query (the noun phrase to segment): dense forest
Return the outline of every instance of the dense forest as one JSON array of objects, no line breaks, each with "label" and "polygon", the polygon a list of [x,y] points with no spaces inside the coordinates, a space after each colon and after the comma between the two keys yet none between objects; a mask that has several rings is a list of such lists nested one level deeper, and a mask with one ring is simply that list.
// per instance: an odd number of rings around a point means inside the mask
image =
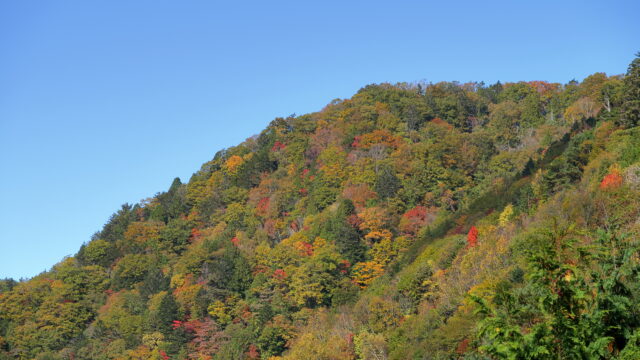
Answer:
[{"label": "dense forest", "polygon": [[446,82],[367,85],[349,99],[336,99],[319,112],[273,120],[265,130],[238,145],[219,152],[185,183],[176,178],[167,190],[135,204],[124,204],[79,251],[31,280],[0,280],[0,359],[76,360],[155,359],[469,359],[640,359],[640,53],[623,75],[596,74],[565,84],[537,81],[495,84]]}]

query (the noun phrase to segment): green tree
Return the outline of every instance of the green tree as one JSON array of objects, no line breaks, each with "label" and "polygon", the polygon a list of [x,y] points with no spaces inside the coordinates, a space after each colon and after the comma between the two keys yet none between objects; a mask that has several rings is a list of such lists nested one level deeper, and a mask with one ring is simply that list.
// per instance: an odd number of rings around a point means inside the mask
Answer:
[{"label": "green tree", "polygon": [[360,240],[360,235],[357,229],[347,221],[348,218],[355,216],[355,208],[352,202],[347,199],[343,199],[336,210],[327,221],[323,223],[323,228],[319,236],[334,241],[339,252],[353,264],[364,259],[366,248]]},{"label": "green tree", "polygon": [[113,283],[116,288],[126,288],[144,279],[152,263],[151,259],[147,255],[141,254],[127,254],[118,261],[115,266]]},{"label": "green tree", "polygon": [[514,147],[518,145],[520,140],[519,137],[522,126],[522,108],[518,104],[510,100],[508,100],[491,107],[489,127],[492,133],[494,141],[499,147]]},{"label": "green tree", "polygon": [[112,215],[109,220],[104,226],[101,232],[97,233],[94,237],[96,239],[103,239],[110,242],[115,242],[123,238],[126,231],[130,223],[136,220],[135,211],[135,207],[129,204],[124,204],[119,211]]},{"label": "green tree", "polygon": [[401,184],[399,180],[396,176],[392,167],[387,165],[382,165],[376,175],[376,177],[374,185],[374,189],[381,199],[385,199],[394,197],[401,186]]},{"label": "green tree", "polygon": [[529,234],[523,242],[529,263],[529,271],[526,284],[522,286],[506,281],[498,285],[491,305],[476,297],[484,318],[481,322],[479,335],[483,342],[481,349],[492,356],[511,359],[585,359],[608,358],[608,353],[622,350],[629,344],[635,346],[634,330],[638,327],[638,314],[633,304],[637,303],[637,296],[628,282],[640,269],[634,257],[638,250],[637,243],[631,243],[608,232],[600,231],[595,234],[595,244],[591,246],[580,245],[573,227],[552,222],[547,229],[538,229]]},{"label": "green tree", "polygon": [[150,297],[148,304],[148,311],[145,318],[146,322],[145,327],[147,332],[159,332],[166,336],[171,336],[174,332],[172,328],[172,321],[179,319],[178,310],[178,306],[171,292],[162,291]]},{"label": "green tree", "polygon": [[142,297],[146,298],[159,292],[162,291],[168,290],[170,284],[169,279],[165,276],[160,268],[152,266],[147,273],[143,281],[140,285],[139,290]]},{"label": "green tree", "polygon": [[640,123],[640,54],[639,52],[629,66],[627,73],[624,79],[623,92],[623,105],[622,103],[623,110],[621,115],[620,124],[628,128],[636,126]]},{"label": "green tree", "polygon": [[107,267],[115,260],[118,254],[117,249],[113,243],[100,239],[96,239],[82,247],[78,254],[78,258],[83,262],[89,264],[94,264]]},{"label": "green tree", "polygon": [[168,191],[156,195],[157,203],[152,208],[150,218],[168,223],[167,222],[171,219],[177,218],[187,210],[186,187],[182,183],[180,179],[176,177],[173,181]]},{"label": "green tree", "polygon": [[182,253],[186,248],[189,242],[193,225],[192,222],[182,218],[173,218],[168,221],[167,226],[161,229],[160,234],[161,247],[166,248],[178,254]]}]

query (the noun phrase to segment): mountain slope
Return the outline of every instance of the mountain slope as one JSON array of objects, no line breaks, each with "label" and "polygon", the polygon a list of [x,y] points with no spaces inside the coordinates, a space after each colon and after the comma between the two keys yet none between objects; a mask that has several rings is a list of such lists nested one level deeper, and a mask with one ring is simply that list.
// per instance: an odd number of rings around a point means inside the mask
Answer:
[{"label": "mountain slope", "polygon": [[639,337],[638,238],[640,209],[640,130],[638,126],[640,95],[640,59],[635,59],[626,76],[591,75],[580,83],[556,84],[539,81],[486,85],[479,83],[368,85],[348,100],[335,100],[317,113],[275,119],[261,134],[218,153],[184,184],[177,178],[168,190],[135,205],[124,205],[78,253],[30,280],[19,283],[7,280],[0,283],[0,359],[346,359],[637,358]]}]

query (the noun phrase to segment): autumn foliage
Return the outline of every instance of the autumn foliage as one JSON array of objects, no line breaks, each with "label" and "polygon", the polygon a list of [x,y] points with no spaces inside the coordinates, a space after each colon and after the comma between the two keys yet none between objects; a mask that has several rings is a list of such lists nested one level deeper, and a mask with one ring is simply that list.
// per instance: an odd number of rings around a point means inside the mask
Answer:
[{"label": "autumn foliage", "polygon": [[605,190],[615,189],[621,186],[623,182],[623,177],[616,171],[615,171],[606,175],[602,180],[599,185],[600,189]]},{"label": "autumn foliage", "polygon": [[383,145],[392,148],[397,148],[401,142],[399,138],[395,136],[387,130],[374,130],[373,132],[361,135],[355,137],[353,142],[351,146],[355,148],[366,149],[370,149],[374,145]]},{"label": "autumn foliage", "polygon": [[416,235],[419,230],[430,222],[435,218],[434,211],[427,208],[423,206],[416,206],[403,214],[399,224],[399,228],[403,233],[411,235]]},{"label": "autumn foliage", "polygon": [[467,235],[467,245],[470,247],[475,247],[478,243],[478,229],[474,226],[472,226],[469,231]]},{"label": "autumn foliage", "polygon": [[282,143],[279,141],[275,141],[274,145],[272,146],[271,151],[277,151],[282,150],[286,148],[286,145]]},{"label": "autumn foliage", "polygon": [[350,98],[335,100],[315,113],[273,119],[264,131],[233,147],[219,151],[184,183],[176,178],[169,189],[139,203],[123,205],[77,253],[28,281],[0,280],[0,359],[146,359],[203,360],[230,359],[467,359],[637,359],[640,346],[640,291],[634,281],[639,270],[637,237],[640,212],[640,133],[634,117],[633,76],[608,76],[600,72],[579,83],[558,84],[545,82],[377,84],[365,86]]}]

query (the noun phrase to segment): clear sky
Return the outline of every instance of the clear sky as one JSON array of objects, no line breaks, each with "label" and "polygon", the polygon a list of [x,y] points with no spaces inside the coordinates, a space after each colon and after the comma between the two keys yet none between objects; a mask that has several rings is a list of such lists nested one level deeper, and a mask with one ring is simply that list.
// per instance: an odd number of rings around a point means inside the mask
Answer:
[{"label": "clear sky", "polygon": [[623,73],[640,46],[640,1],[386,1],[294,1],[288,3],[276,1],[6,1],[0,2],[0,277],[29,277],[47,269],[67,255],[72,255],[125,202],[133,203],[167,189],[175,175],[185,180],[218,150],[236,144],[264,128],[274,117],[317,111],[332,99],[348,97],[368,83],[428,80],[488,81],[546,80],[558,82],[581,79],[594,72]]}]

